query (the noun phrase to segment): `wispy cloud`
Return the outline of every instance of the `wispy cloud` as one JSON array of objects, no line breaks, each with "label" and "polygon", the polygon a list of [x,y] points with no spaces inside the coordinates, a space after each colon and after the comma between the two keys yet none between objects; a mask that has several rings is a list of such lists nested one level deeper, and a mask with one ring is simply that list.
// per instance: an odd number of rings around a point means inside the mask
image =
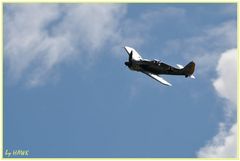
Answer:
[{"label": "wispy cloud", "polygon": [[54,75],[56,66],[63,63],[67,63],[74,60],[77,57],[80,61],[86,57],[91,59],[92,57],[97,55],[104,45],[108,43],[117,43],[121,39],[118,33],[118,26],[121,19],[126,11],[126,7],[122,5],[51,5],[13,4],[5,4],[4,23],[4,50],[7,69],[7,76],[16,82],[22,79],[28,83],[25,84],[32,86],[43,84],[50,77]]},{"label": "wispy cloud", "polygon": [[197,152],[198,157],[209,158],[230,158],[237,157],[237,125],[236,121],[237,93],[237,49],[232,49],[222,53],[220,58],[216,69],[218,74],[218,78],[213,81],[213,85],[218,95],[226,100],[227,105],[224,110],[225,112],[225,122],[219,123],[219,130],[218,134],[203,147]]},{"label": "wispy cloud", "polygon": [[197,66],[197,68],[196,72],[201,75],[205,75],[209,72],[214,70],[217,64],[217,62],[219,58],[219,53],[223,52],[228,49],[234,48],[236,47],[237,33],[237,25],[235,20],[231,20],[218,24],[220,25],[213,26],[209,26],[202,29],[202,33],[197,34],[196,36],[183,38],[184,39],[176,39],[170,40],[166,42],[163,50],[165,54],[166,53],[174,55],[179,53],[183,55],[187,60],[192,59],[196,62]]}]

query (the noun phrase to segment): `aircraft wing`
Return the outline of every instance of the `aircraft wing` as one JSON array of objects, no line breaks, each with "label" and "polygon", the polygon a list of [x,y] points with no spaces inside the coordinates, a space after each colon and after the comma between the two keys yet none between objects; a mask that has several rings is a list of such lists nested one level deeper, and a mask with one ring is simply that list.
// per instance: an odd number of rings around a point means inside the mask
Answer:
[{"label": "aircraft wing", "polygon": [[129,55],[132,51],[133,56],[132,54],[132,59],[138,61],[142,59],[142,58],[138,52],[134,49],[130,47],[126,46],[124,48]]},{"label": "aircraft wing", "polygon": [[145,74],[159,82],[163,84],[169,86],[173,86],[171,84],[159,76],[151,73],[146,72],[142,72]]}]

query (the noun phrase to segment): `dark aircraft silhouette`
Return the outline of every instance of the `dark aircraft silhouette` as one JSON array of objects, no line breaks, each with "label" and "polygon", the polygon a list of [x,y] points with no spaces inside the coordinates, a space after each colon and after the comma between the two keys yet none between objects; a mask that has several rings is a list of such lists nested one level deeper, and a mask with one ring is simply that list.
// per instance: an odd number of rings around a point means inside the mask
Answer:
[{"label": "dark aircraft silhouette", "polygon": [[142,59],[142,58],[135,49],[131,48],[132,47],[125,46],[124,48],[129,55],[129,59],[127,63],[126,61],[125,64],[131,70],[141,72],[147,75],[161,83],[165,85],[172,86],[171,84],[159,76],[164,74],[167,75],[182,75],[186,77],[195,78],[193,75],[195,68],[195,63],[192,61],[189,63],[184,67],[182,65],[178,64],[177,63],[178,68],[173,67],[158,60],[154,59],[155,60]]}]

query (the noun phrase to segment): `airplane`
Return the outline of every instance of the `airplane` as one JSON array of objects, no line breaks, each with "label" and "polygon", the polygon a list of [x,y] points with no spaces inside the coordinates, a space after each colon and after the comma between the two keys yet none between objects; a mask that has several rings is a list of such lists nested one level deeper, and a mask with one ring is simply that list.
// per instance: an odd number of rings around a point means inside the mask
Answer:
[{"label": "airplane", "polygon": [[125,65],[131,70],[144,73],[145,74],[159,82],[163,84],[168,86],[172,86],[172,85],[161,77],[158,75],[181,75],[195,79],[195,76],[193,75],[195,68],[195,63],[192,61],[185,66],[183,66],[179,64],[177,64],[178,69],[174,67],[164,63],[156,59],[151,60],[145,59],[142,58],[135,49],[131,47],[125,46],[124,48],[128,54],[129,56],[128,62],[125,62]]}]

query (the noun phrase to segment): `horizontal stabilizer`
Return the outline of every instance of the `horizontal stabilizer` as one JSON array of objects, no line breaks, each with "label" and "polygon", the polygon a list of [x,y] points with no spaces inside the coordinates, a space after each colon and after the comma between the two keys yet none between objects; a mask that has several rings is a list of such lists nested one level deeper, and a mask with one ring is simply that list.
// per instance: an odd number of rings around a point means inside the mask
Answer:
[{"label": "horizontal stabilizer", "polygon": [[185,67],[183,65],[177,64],[176,64],[179,69],[183,69]]},{"label": "horizontal stabilizer", "polygon": [[190,78],[195,79],[195,76],[193,75],[191,75]]}]

